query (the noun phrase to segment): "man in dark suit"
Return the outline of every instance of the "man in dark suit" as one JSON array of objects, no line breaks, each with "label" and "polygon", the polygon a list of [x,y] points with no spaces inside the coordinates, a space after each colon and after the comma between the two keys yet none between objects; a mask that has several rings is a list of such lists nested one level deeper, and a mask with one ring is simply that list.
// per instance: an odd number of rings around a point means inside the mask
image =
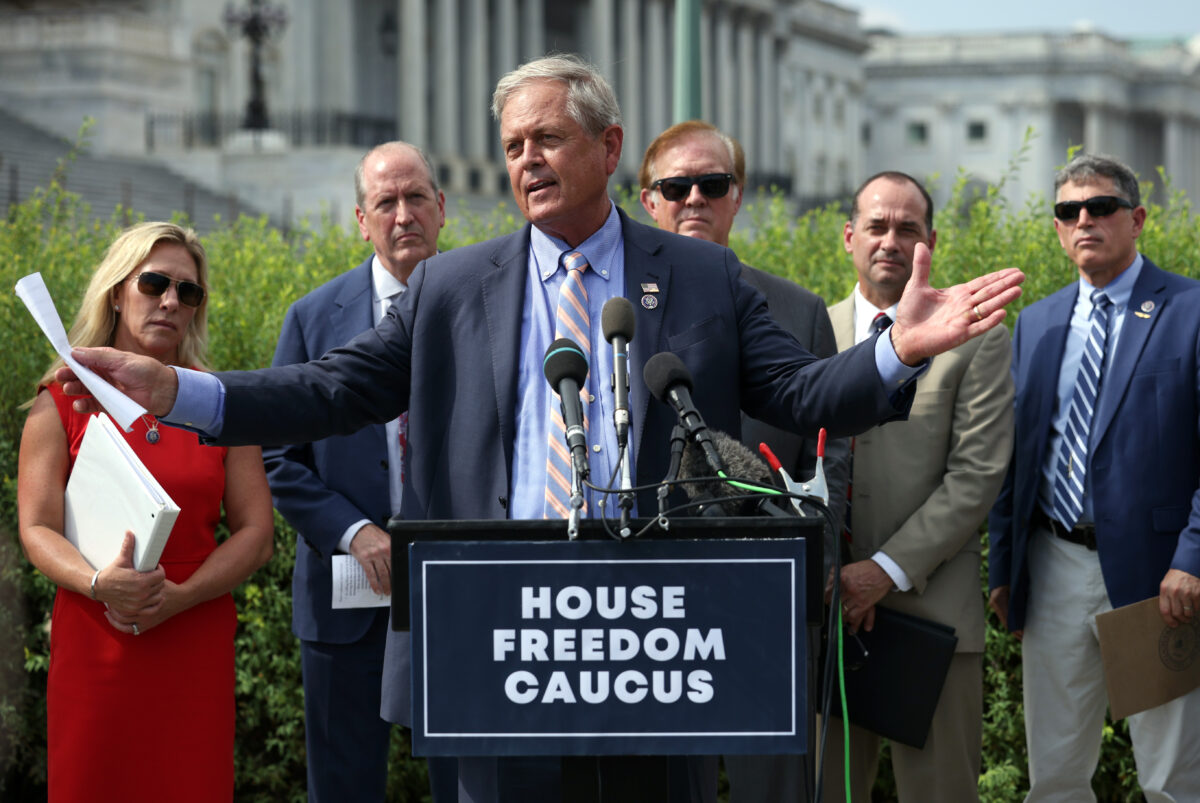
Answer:
[{"label": "man in dark suit", "polygon": [[[1080,280],[1022,311],[1014,330],[1012,366],[1016,385],[1014,453],[1005,484],[990,516],[990,602],[1000,617],[1022,639],[1024,695],[1031,789],[1026,801],[1094,801],[1090,783],[1098,758],[1107,699],[1094,615],[1156,596],[1163,623],[1172,628],[1193,623],[1200,593],[1200,283],[1162,270],[1136,250],[1146,217],[1136,177],[1128,167],[1106,156],[1079,155],[1056,175],[1055,226],[1061,245],[1079,271]],[[1200,779],[1200,689],[1128,719],[1140,784],[1149,802],[1195,800]]]},{"label": "man in dark suit", "polygon": [[[614,93],[599,71],[571,56],[532,61],[500,79],[493,101],[515,200],[530,224],[519,232],[436,256],[417,266],[400,301],[377,327],[314,363],[216,375],[178,371],[110,349],[78,350],[77,358],[123,388],[155,414],[228,441],[294,442],[347,432],[409,412],[409,435],[402,511],[405,519],[540,518],[546,515],[551,391],[541,371],[562,286],[568,278],[584,285],[591,318],[598,321],[604,301],[617,295],[654,297],[637,309],[637,335],[631,346],[630,436],[637,484],[654,484],[667,473],[669,432],[678,418],[667,405],[652,404],[640,369],[657,351],[675,351],[694,376],[694,400],[711,426],[739,435],[741,409],[779,426],[810,434],[823,425],[839,436],[906,413],[910,384],[927,358],[997,326],[1007,304],[1020,294],[1021,271],[1011,268],[944,291],[928,287],[928,252],[919,257],[890,335],[820,362],[769,319],[762,296],[740,279],[740,264],[728,249],[640,225],[621,214],[607,196],[607,182],[619,163],[623,131]],[[597,325],[587,337],[594,357],[588,380],[592,422],[611,419],[611,349],[605,348]],[[609,477],[617,452],[612,427],[593,427],[588,439],[592,473]],[[460,799],[495,799],[506,775],[493,760],[490,771],[460,777]],[[407,689],[385,681],[397,640],[388,638],[383,708],[389,720],[406,716],[412,703]],[[65,368],[60,377],[69,393],[82,393],[82,384]],[[641,511],[655,509],[654,491],[648,489],[637,498]],[[572,258],[572,278],[560,263],[573,252],[583,253],[587,268]],[[525,786],[553,799],[553,780]]]},{"label": "man in dark suit", "polygon": [[[309,801],[384,801],[390,726],[380,715],[380,694],[388,608],[332,609],[332,557],[338,553],[353,555],[375,593],[390,595],[391,548],[385,522],[400,509],[406,414],[382,424],[374,424],[348,435],[263,450],[275,506],[298,532],[293,580],[293,631],[300,640],[304,686],[308,791]],[[444,222],[444,199],[427,156],[412,145],[391,141],[367,152],[355,172],[356,213],[360,234],[375,250],[363,263],[311,292],[289,307],[275,352],[274,365],[308,362],[373,327],[404,290],[415,265],[437,252],[437,239]]]},{"label": "man in dark suit", "polygon": [[[639,173],[641,203],[660,229],[713,242],[728,247],[730,230],[744,198],[746,176],[744,151],[739,141],[706,122],[694,120],[676,124],[663,132],[647,148]],[[832,356],[838,350],[824,299],[789,280],[743,264],[741,277],[765,296],[771,318],[795,337],[802,347],[821,358]],[[731,799],[736,803],[751,801],[798,800],[804,796],[806,774],[803,756],[728,756],[724,760],[731,787]],[[742,442],[757,455],[759,443],[768,443],[794,480],[806,480],[814,474],[818,440],[781,429],[742,413]],[[826,545],[833,546],[832,534],[841,532],[845,506],[849,448],[846,438],[828,439],[824,464],[833,526]],[[819,628],[811,648],[815,656],[819,649]]]}]

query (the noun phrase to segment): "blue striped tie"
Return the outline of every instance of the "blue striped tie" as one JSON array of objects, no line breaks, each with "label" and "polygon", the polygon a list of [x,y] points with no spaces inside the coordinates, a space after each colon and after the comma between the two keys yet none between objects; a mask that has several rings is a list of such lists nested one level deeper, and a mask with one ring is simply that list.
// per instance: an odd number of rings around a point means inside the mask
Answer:
[{"label": "blue striped tie", "polygon": [[[583,283],[583,275],[589,266],[585,256],[578,252],[568,252],[562,258],[562,263],[567,272],[567,277],[560,289],[555,319],[555,338],[569,338],[580,346],[591,365],[591,331],[587,292]],[[548,432],[547,473],[544,518],[551,519],[567,518],[570,511],[571,483],[571,457],[565,441],[565,427],[557,394],[552,392]],[[588,426],[588,396],[586,386],[580,389],[584,413],[584,429]]]},{"label": "blue striped tie", "polygon": [[1053,516],[1067,528],[1074,528],[1082,512],[1089,446],[1090,429],[1102,379],[1111,303],[1104,291],[1097,290],[1092,293],[1093,310],[1091,318],[1091,328],[1077,375],[1059,457],[1054,490]]}]

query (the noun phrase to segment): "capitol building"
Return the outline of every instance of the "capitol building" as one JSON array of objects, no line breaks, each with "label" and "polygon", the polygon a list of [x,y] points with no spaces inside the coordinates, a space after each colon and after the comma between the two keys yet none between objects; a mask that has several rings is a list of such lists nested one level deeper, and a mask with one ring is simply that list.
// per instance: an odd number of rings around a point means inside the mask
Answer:
[{"label": "capitol building", "polygon": [[[0,0],[0,207],[27,196],[87,117],[94,118],[73,189],[91,188],[133,208],[166,204],[201,218],[210,210],[261,212],[281,224],[322,212],[347,221],[353,206],[352,167],[375,142],[400,137],[432,153],[447,197],[493,206],[509,194],[489,97],[501,74],[545,52],[576,52],[602,68],[616,89],[627,126],[617,183],[632,184],[645,146],[673,121],[675,0],[281,0]],[[1119,155],[1150,181],[1162,165],[1177,188],[1200,196],[1200,47],[1186,36],[1132,42],[1094,31],[977,35],[911,36],[862,29],[857,11],[823,0],[699,0],[700,115],[738,138],[746,148],[751,187],[778,187],[801,208],[846,197],[863,178],[879,169],[901,169],[932,182],[941,202],[960,168],[979,186],[999,182],[1012,202],[1050,189],[1050,176],[1072,146]],[[253,11],[263,20],[252,47],[245,19]]]}]

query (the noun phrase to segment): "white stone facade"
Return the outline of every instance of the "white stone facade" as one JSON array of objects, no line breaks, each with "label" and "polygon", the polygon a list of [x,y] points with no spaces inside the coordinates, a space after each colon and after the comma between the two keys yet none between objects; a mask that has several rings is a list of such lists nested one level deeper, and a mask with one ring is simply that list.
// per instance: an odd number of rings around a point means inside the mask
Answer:
[{"label": "white stone facade", "polygon": [[[1158,182],[1157,167],[1163,165],[1176,187],[1195,197],[1200,191],[1200,59],[1180,42],[1128,43],[1092,31],[1069,34],[961,35],[941,37],[873,35],[866,60],[867,170],[900,169],[922,178],[940,174],[934,201],[945,202],[959,167],[975,180],[992,184],[1002,179],[1011,162],[1016,167],[1005,183],[1004,194],[1012,204],[1022,204],[1033,191],[1050,197],[1054,171],[1067,161],[1068,147],[1081,146],[1088,152],[1110,154],[1130,164],[1143,179]],[[1027,150],[1015,161],[1028,128],[1034,135]]]},{"label": "white stone facade", "polygon": [[[427,147],[441,166],[441,179],[448,193],[504,196],[508,189],[489,99],[497,77],[522,62],[549,52],[577,52],[604,69],[616,89],[627,126],[618,182],[633,183],[645,146],[672,120],[674,1],[660,0],[274,0],[288,15],[287,27],[264,48],[265,96],[277,134],[249,138],[232,132],[248,98],[248,46],[222,23],[224,4],[203,0],[101,0],[56,3],[50,0],[30,9],[0,2],[0,105],[67,137],[77,130],[84,114],[97,118],[90,140],[96,153],[149,154],[204,184],[237,192],[273,214],[311,212],[322,194],[343,211],[351,205],[346,152],[360,152],[375,141],[396,136]],[[743,141],[751,179],[778,184],[795,195],[824,199],[851,187],[864,162],[855,132],[861,108],[863,36],[855,13],[822,0],[708,0],[701,5],[702,116]],[[311,141],[324,126],[341,127],[332,143]],[[301,128],[311,140],[295,139]]]}]

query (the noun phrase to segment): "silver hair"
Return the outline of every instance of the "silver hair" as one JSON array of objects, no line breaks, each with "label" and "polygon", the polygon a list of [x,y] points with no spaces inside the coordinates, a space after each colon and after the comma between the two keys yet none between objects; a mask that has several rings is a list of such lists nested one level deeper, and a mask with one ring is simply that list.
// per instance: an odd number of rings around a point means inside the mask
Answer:
[{"label": "silver hair", "polygon": [[1140,205],[1140,189],[1136,176],[1130,167],[1113,157],[1102,154],[1082,154],[1072,159],[1068,164],[1056,173],[1054,183],[1055,195],[1064,184],[1085,182],[1098,177],[1110,179],[1114,184],[1117,192],[1136,207]]},{"label": "silver hair", "polygon": [[613,88],[597,68],[572,54],[549,56],[531,61],[514,69],[499,80],[493,95],[492,112],[495,119],[499,121],[506,103],[514,93],[532,82],[546,80],[560,81],[568,86],[566,113],[591,136],[597,136],[611,125],[624,125]]},{"label": "silver hair", "polygon": [[379,144],[366,153],[360,160],[355,168],[354,179],[356,205],[361,208],[365,200],[364,174],[365,164],[371,156],[384,149],[403,148],[412,149],[420,158],[426,167],[435,198],[440,190],[433,161],[429,154],[423,149],[409,143],[397,140]]}]

